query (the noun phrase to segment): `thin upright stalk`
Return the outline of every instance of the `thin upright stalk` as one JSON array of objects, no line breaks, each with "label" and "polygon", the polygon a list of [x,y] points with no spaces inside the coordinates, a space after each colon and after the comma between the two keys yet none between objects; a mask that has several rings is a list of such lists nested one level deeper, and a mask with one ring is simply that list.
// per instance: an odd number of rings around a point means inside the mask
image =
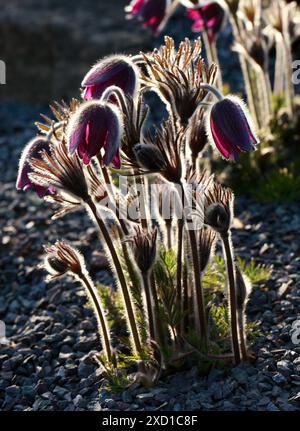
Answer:
[{"label": "thin upright stalk", "polygon": [[229,286],[229,293],[230,313],[230,317],[231,331],[233,352],[236,365],[240,362],[239,339],[238,338],[237,312],[236,288],[235,283],[235,274],[233,258],[231,246],[230,241],[229,233],[221,235],[224,248],[226,259],[227,271]]},{"label": "thin upright stalk", "polygon": [[165,221],[165,225],[167,236],[167,248],[170,250],[172,247],[172,220],[170,219],[166,219]]},{"label": "thin upright stalk", "polygon": [[193,229],[189,229],[189,237],[191,248],[192,257],[194,274],[195,288],[196,310],[197,308],[196,319],[197,319],[200,332],[200,336],[205,348],[207,348],[208,342],[207,327],[205,305],[202,284],[200,268],[200,263],[198,253],[197,240],[195,232]]},{"label": "thin upright stalk", "polygon": [[150,339],[155,340],[155,331],[154,322],[153,309],[150,286],[149,278],[149,274],[145,273],[143,274],[142,275],[143,285],[145,297],[146,307],[147,316],[149,331]]},{"label": "thin upright stalk", "polygon": [[79,278],[88,292],[92,300],[93,305],[94,305],[98,322],[99,330],[102,336],[104,344],[104,350],[106,354],[108,362],[112,363],[112,356],[110,342],[109,334],[107,325],[102,308],[101,301],[98,294],[96,289],[92,282],[88,276],[83,273]]},{"label": "thin upright stalk", "polygon": [[91,211],[96,222],[105,241],[109,251],[119,280],[127,314],[129,326],[133,339],[134,347],[137,352],[142,354],[142,349],[139,336],[134,314],[132,302],[123,271],[119,258],[114,245],[105,224],[102,219],[98,216],[97,209],[92,199],[91,199],[86,202]]},{"label": "thin upright stalk", "polygon": [[[198,252],[197,238],[195,231],[192,227],[191,229],[188,229],[189,243],[190,241],[192,260],[193,264],[194,284],[194,291],[196,303],[196,307],[197,311],[195,315],[196,321],[199,331],[201,340],[205,349],[207,349],[208,345],[208,340],[207,327],[205,305],[202,284],[201,276],[200,263]],[[181,183],[181,191],[183,198],[183,202],[185,202],[185,193],[184,188]],[[191,221],[189,220],[182,219],[186,221]]]},{"label": "thin upright stalk", "polygon": [[[239,59],[241,68],[243,75],[247,97],[247,99],[252,117],[256,127],[258,126],[258,115],[257,110],[254,99],[254,95],[252,86],[249,66],[246,61],[242,54],[239,54]],[[236,41],[240,41],[239,28],[237,18],[230,13],[230,21],[232,28],[233,34]]]},{"label": "thin upright stalk", "polygon": [[148,230],[147,215],[146,203],[145,196],[147,192],[146,185],[144,182],[144,178],[143,178],[139,176],[136,179],[136,183],[137,189],[140,193],[140,204],[141,220],[141,224],[143,228],[143,229]]},{"label": "thin upright stalk", "polygon": [[188,330],[189,326],[189,317],[190,319],[189,310],[189,302],[188,281],[188,274],[186,262],[185,261],[183,268],[183,288],[182,309],[183,317],[182,324],[182,328],[181,332],[186,334]]},{"label": "thin upright stalk", "polygon": [[184,222],[183,218],[179,219],[178,218],[177,227],[177,235],[178,233],[177,240],[177,270],[176,281],[177,303],[180,308],[181,307],[182,291],[182,266],[183,244],[183,232]]},{"label": "thin upright stalk", "polygon": [[285,51],[285,71],[286,77],[285,81],[286,89],[285,87],[286,93],[286,98],[288,111],[290,115],[291,118],[293,118],[294,110],[294,100],[295,94],[293,85],[292,74],[293,67],[292,60],[291,47],[291,43],[288,35],[286,35],[287,41],[284,37],[283,40],[283,44]]},{"label": "thin upright stalk", "polygon": [[[114,202],[115,203],[116,203],[115,194],[114,194],[112,182],[108,171],[106,166],[102,166],[100,157],[98,157],[98,160],[101,171],[105,182],[108,194],[110,195]],[[119,211],[116,205],[115,204],[115,208],[116,216],[118,220],[125,235],[128,235],[129,232],[125,222],[120,216]]]},{"label": "thin upright stalk", "polygon": [[153,311],[154,318],[154,322],[155,340],[157,339],[160,345],[161,346],[165,345],[164,344],[165,339],[161,320],[159,317],[159,302],[157,292],[156,284],[154,274],[152,271],[150,278],[150,281],[152,289],[152,295],[154,303],[154,313]]},{"label": "thin upright stalk", "polygon": [[243,310],[238,310],[238,321],[239,331],[240,347],[242,359],[243,361],[247,361],[248,357],[247,352],[246,341],[245,334],[244,319],[244,315]]}]

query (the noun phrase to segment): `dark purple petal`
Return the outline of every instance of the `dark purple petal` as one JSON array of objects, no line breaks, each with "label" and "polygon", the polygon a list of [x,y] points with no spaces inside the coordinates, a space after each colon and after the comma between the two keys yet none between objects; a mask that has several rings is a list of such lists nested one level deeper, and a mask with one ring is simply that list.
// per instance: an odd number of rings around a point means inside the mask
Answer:
[{"label": "dark purple petal", "polygon": [[223,130],[218,127],[218,124],[213,124],[213,122],[211,119],[211,130],[214,141],[217,148],[223,157],[228,160],[237,161],[241,152],[239,148],[233,145],[231,143],[226,135]]},{"label": "dark purple petal", "polygon": [[216,2],[212,2],[205,5],[197,9],[188,9],[188,16],[194,23],[192,27],[193,31],[201,31],[204,29],[206,29],[210,42],[213,42],[221,29],[225,18],[225,12],[223,8],[220,4]]},{"label": "dark purple petal", "polygon": [[104,149],[103,164],[109,165],[119,150],[121,139],[121,135],[123,131],[123,126],[119,110],[113,105],[109,103],[92,101],[93,102],[85,102],[73,115],[70,122],[67,135],[70,149],[70,142],[77,142],[74,147],[77,151],[78,156],[82,159],[84,164],[89,164],[91,158],[101,154],[101,150]]},{"label": "dark purple petal", "polygon": [[[49,142],[46,138],[42,137],[36,137],[28,143],[23,151],[22,155],[19,162],[19,167],[18,176],[16,182],[16,187],[19,191],[20,189],[27,190],[33,186],[37,192],[36,185],[37,184],[33,184],[28,175],[33,171],[30,165],[30,160],[35,159],[41,159],[43,150],[50,153],[50,146]],[[43,192],[43,197],[48,191],[48,189],[44,187],[38,186],[38,193],[39,197]]]},{"label": "dark purple petal", "polygon": [[124,92],[126,94],[133,96],[137,90],[139,82],[138,79],[138,71],[136,67],[129,58],[120,56],[112,56],[105,59],[96,64],[87,74],[82,82],[82,86],[86,88],[83,93],[83,98],[87,100],[90,99],[96,99],[100,98],[106,88],[114,85],[120,87]]},{"label": "dark purple petal", "polygon": [[236,160],[241,151],[253,151],[258,141],[252,131],[246,115],[241,104],[237,100],[229,98],[225,98],[214,105],[211,111],[210,118],[210,127],[212,136],[217,148],[226,159],[231,159]]},{"label": "dark purple petal", "polygon": [[103,159],[104,164],[107,166],[114,160],[115,155],[119,153],[120,143],[121,139],[122,129],[120,122],[120,119],[116,111],[111,108],[107,112],[107,126],[108,134],[107,132],[106,142],[104,146],[105,152]]},{"label": "dark purple petal", "polygon": [[96,105],[90,114],[89,121],[87,128],[86,140],[87,142],[87,152],[90,158],[100,153],[101,150],[105,143],[108,130],[107,131],[107,126],[106,111],[105,106]]},{"label": "dark purple petal", "polygon": [[144,26],[150,27],[155,34],[166,15],[167,4],[167,0],[135,0],[131,2],[131,3],[128,9],[131,16],[134,16],[142,22]]},{"label": "dark purple petal", "polygon": [[116,155],[114,157],[111,163],[112,163],[112,164],[116,169],[120,169],[121,167],[121,163],[120,154],[119,150],[118,150]]}]

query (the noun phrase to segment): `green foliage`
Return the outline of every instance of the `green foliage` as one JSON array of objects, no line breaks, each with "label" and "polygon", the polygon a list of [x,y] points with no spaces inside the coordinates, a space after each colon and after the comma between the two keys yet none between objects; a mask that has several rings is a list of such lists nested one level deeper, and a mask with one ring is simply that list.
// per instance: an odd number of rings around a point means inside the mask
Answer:
[{"label": "green foliage", "polygon": [[114,354],[113,360],[113,364],[107,364],[106,359],[103,355],[99,354],[98,353],[97,358],[99,362],[102,366],[103,370],[104,381],[102,387],[105,389],[114,393],[119,393],[123,391],[130,383],[128,376],[127,370],[128,365],[128,361],[123,361],[119,354],[118,358]]},{"label": "green foliage", "polygon": [[168,250],[164,247],[162,247],[159,253],[159,255],[154,267],[154,272],[157,283],[157,288],[161,303],[161,308],[162,317],[172,329],[173,331],[181,320],[182,316],[176,302],[176,256],[174,250]]},{"label": "green foliage", "polygon": [[145,319],[144,315],[142,294],[141,289],[141,282],[140,278],[132,261],[132,257],[129,255],[128,251],[127,244],[123,243],[122,245],[122,249],[119,250],[120,259],[124,274],[127,282],[130,287],[130,293],[131,291],[133,301],[135,305],[137,323],[139,328],[139,332],[142,339],[145,342],[147,336],[146,329],[144,323]]},{"label": "green foliage", "polygon": [[248,263],[244,261],[239,257],[237,259],[238,265],[242,273],[243,273],[248,277],[252,284],[257,283],[268,280],[269,277],[272,271],[272,267],[268,265],[258,264],[257,265],[253,259]]},{"label": "green foliage", "polygon": [[[213,292],[224,291],[224,285],[226,282],[226,267],[225,262],[223,256],[215,255],[214,259],[208,266],[203,276],[203,287],[205,288],[206,294],[213,294]],[[242,257],[237,257],[237,262],[241,272],[245,274],[253,284],[260,282],[266,281],[269,277],[272,270],[271,266],[264,265],[255,263],[253,259],[248,263],[241,258]]]},{"label": "green foliage", "polygon": [[261,334],[261,330],[259,328],[259,322],[247,322],[246,324],[246,328],[247,338],[249,343],[253,344],[256,340]]},{"label": "green foliage", "polygon": [[107,310],[107,315],[108,321],[110,328],[116,325],[121,326],[125,324],[124,310],[121,296],[120,292],[115,290],[110,286],[108,286],[98,283],[96,287],[105,309]]},{"label": "green foliage", "polygon": [[279,168],[271,171],[267,173],[262,181],[260,181],[257,187],[251,187],[250,192],[251,196],[258,201],[266,203],[273,202],[283,203],[292,201],[296,199],[300,196],[300,175],[294,172],[288,168]]},{"label": "green foliage", "polygon": [[212,319],[212,327],[211,329],[213,336],[214,339],[225,340],[230,337],[230,329],[228,315],[228,308],[224,303],[217,305],[212,305],[210,310],[210,314]]}]

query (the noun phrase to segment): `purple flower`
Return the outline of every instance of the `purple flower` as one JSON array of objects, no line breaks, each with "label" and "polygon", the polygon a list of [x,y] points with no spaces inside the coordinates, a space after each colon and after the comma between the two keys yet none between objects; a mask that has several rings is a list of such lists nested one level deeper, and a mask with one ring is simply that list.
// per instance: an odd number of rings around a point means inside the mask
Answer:
[{"label": "purple flower", "polygon": [[150,27],[155,34],[159,33],[159,28],[165,17],[167,8],[169,1],[167,0],[132,0],[125,10],[128,12],[128,18],[136,17],[145,27]]},{"label": "purple flower", "polygon": [[72,115],[67,132],[67,138],[70,154],[77,152],[78,156],[82,159],[84,164],[88,164],[93,156],[100,156],[103,164],[107,166],[111,163],[118,169],[120,166],[120,160],[119,149],[123,132],[123,122],[118,108],[110,103],[95,101],[89,101],[82,104],[80,108]]},{"label": "purple flower", "polygon": [[82,82],[84,89],[82,97],[86,100],[95,99],[99,99],[103,93],[105,89],[113,85],[120,87],[126,95],[135,96],[139,88],[139,72],[138,67],[134,64],[130,58],[122,55],[117,55],[113,56],[110,56],[100,61],[92,67],[90,71],[87,73]]},{"label": "purple flower", "polygon": [[214,42],[217,36],[223,25],[225,14],[224,8],[220,4],[216,2],[206,4],[198,9],[189,9],[187,13],[189,18],[194,22],[191,30],[197,31],[201,31],[206,30],[210,43]]},{"label": "purple flower", "polygon": [[30,141],[26,146],[23,151],[22,155],[19,162],[19,168],[18,175],[16,183],[16,190],[26,190],[30,188],[34,189],[40,198],[44,197],[47,194],[51,194],[55,193],[55,188],[51,186],[47,187],[42,186],[34,183],[29,179],[29,175],[33,170],[30,164],[31,159],[42,159],[42,152],[45,151],[50,154],[50,146],[49,142],[46,138],[38,136]]},{"label": "purple flower", "polygon": [[247,152],[255,150],[255,145],[259,143],[258,139],[255,135],[247,110],[243,103],[238,97],[229,96],[213,104],[208,120],[208,128],[211,140],[225,159],[230,160],[237,161],[241,152]]}]

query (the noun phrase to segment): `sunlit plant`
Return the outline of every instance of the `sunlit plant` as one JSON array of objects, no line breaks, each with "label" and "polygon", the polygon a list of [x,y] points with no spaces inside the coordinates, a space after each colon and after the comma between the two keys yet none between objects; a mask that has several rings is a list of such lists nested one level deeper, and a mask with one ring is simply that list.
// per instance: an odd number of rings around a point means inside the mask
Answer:
[{"label": "sunlit plant", "polygon": [[[137,362],[134,381],[150,386],[156,382],[165,368],[180,366],[188,361],[228,359],[236,364],[253,358],[247,348],[247,338],[245,322],[245,308],[251,289],[251,283],[241,272],[234,256],[231,229],[233,218],[234,192],[217,182],[212,174],[200,169],[199,160],[202,150],[208,141],[225,160],[238,161],[241,152],[254,151],[258,142],[248,110],[239,98],[223,95],[221,89],[216,87],[218,69],[215,64],[206,64],[202,57],[200,38],[192,42],[186,39],[176,48],[173,40],[166,36],[164,45],[150,53],[144,53],[131,57],[113,55],[98,62],[82,80],[82,98],[66,103],[52,104],[53,119],[43,116],[45,123],[36,123],[41,134],[27,145],[21,158],[17,183],[17,189],[34,188],[39,196],[56,205],[55,219],[81,208],[86,210],[91,220],[98,227],[101,242],[110,264],[122,302],[130,347],[128,360]],[[46,246],[44,266],[51,280],[70,274],[83,285],[95,310],[103,352],[98,358],[114,385],[123,380],[120,370],[121,357],[111,342],[111,329],[104,308],[110,303],[104,295],[99,293],[87,271],[83,256],[69,244],[61,241]],[[229,330],[228,347],[220,346],[220,355],[215,354],[217,340],[211,327],[211,288],[205,288],[204,275],[213,255],[217,241],[221,241],[226,264],[226,279],[223,284],[225,313]],[[168,118],[157,127],[149,123],[149,107],[144,104],[144,93],[155,91],[167,108]],[[111,293],[111,302],[118,298]]]}]

